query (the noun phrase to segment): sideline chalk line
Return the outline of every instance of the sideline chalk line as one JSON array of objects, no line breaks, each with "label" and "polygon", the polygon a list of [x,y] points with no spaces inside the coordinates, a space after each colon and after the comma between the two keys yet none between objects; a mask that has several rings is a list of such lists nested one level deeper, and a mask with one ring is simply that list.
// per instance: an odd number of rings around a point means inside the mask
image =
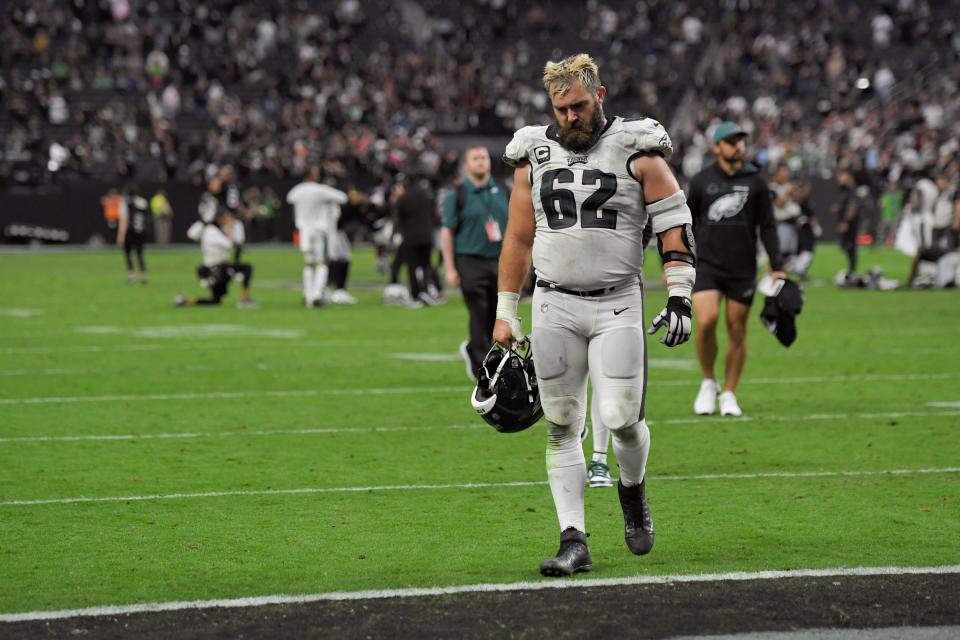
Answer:
[{"label": "sideline chalk line", "polygon": [[419,588],[370,590],[349,592],[335,592],[297,595],[274,595],[227,599],[163,602],[93,607],[73,609],[0,614],[0,622],[17,622],[47,620],[81,617],[126,615],[140,613],[217,608],[239,608],[269,605],[300,604],[327,601],[347,601],[377,599],[423,597],[471,593],[491,593],[521,591],[539,591],[551,589],[580,589],[587,588],[699,582],[725,582],[798,578],[850,577],[904,575],[939,575],[960,573],[960,564],[928,567],[869,567],[814,569],[651,576],[636,576],[617,578],[595,578],[497,584],[482,584]]}]

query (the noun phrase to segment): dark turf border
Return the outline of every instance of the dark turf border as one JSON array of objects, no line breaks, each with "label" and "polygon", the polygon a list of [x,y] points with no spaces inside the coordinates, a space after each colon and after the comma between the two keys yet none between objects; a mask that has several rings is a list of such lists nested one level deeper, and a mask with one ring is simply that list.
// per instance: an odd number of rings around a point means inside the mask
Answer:
[{"label": "dark turf border", "polygon": [[0,636],[6,640],[26,638],[115,638],[119,639],[216,638],[562,638],[594,639],[657,638],[685,635],[828,628],[960,625],[960,574],[913,574],[892,576],[803,577],[772,580],[720,581],[482,593],[326,602],[241,608],[223,608],[0,624]]}]

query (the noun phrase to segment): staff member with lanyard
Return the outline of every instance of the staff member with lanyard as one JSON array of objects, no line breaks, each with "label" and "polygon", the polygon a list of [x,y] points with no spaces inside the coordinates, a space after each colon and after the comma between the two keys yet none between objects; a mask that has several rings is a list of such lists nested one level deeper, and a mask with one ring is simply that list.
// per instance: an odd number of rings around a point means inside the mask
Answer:
[{"label": "staff member with lanyard", "polygon": [[446,197],[443,208],[443,226],[441,232],[441,244],[446,284],[452,288],[460,287],[469,313],[469,340],[461,342],[460,353],[466,362],[468,378],[475,380],[475,372],[489,348],[496,317],[498,266],[503,234],[507,221],[507,196],[491,177],[491,162],[488,150],[479,144],[465,149],[463,165],[466,180]]}]

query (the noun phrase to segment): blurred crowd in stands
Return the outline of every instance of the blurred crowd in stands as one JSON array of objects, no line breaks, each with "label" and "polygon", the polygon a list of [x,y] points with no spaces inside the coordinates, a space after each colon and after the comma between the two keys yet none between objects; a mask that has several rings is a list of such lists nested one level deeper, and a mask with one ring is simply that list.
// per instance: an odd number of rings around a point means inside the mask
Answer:
[{"label": "blurred crowd in stands", "polygon": [[663,122],[675,141],[674,165],[682,180],[695,174],[709,157],[710,127],[729,118],[748,130],[755,161],[770,168],[786,163],[794,176],[827,178],[847,169],[876,202],[892,183],[908,189],[919,171],[944,176],[954,187],[960,178],[960,0],[801,0],[784,4],[759,0],[665,1],[466,0],[457,4],[438,0],[334,0],[318,3],[295,0],[241,3],[223,0],[7,0],[0,21],[0,186],[68,181],[189,181],[202,186],[229,164],[245,184],[301,178],[312,164],[343,185],[370,192],[387,190],[399,174],[425,176],[437,188],[453,182],[459,165],[457,149],[467,139],[505,140],[519,126],[549,122],[552,113],[539,81],[545,60],[584,50],[597,58],[608,93],[608,114],[651,116]]}]

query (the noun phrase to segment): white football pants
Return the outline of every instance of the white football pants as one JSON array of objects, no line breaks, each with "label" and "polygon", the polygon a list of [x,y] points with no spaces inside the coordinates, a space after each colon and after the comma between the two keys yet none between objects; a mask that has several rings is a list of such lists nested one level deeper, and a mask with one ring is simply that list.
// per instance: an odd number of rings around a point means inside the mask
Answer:
[{"label": "white football pants", "polygon": [[633,486],[643,481],[650,443],[649,431],[644,420],[646,384],[646,337],[643,320],[643,293],[638,283],[631,283],[623,289],[598,297],[581,297],[537,287],[533,297],[533,350],[541,400],[548,427],[546,462],[548,476],[561,530],[572,526],[585,532],[584,499],[586,466],[579,438],[585,419],[588,375],[599,407],[595,415],[612,433],[613,448],[620,466],[620,479],[625,486]]}]

